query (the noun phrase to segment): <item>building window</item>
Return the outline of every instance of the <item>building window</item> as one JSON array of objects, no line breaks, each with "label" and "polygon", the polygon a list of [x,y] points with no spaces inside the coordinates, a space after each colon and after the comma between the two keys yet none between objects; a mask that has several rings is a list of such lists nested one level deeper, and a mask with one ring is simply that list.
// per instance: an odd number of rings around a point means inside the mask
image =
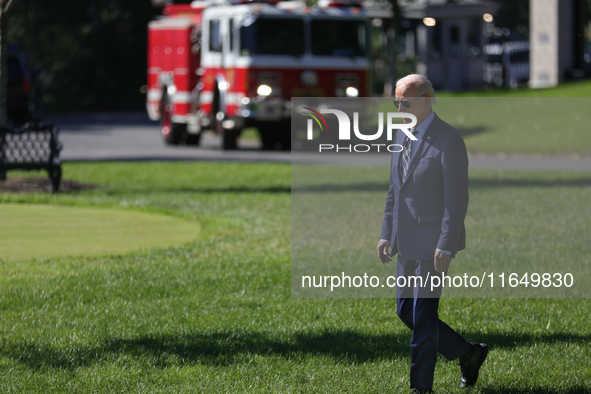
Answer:
[{"label": "building window", "polygon": [[439,58],[442,53],[442,31],[441,24],[437,23],[435,26],[427,28],[431,33],[429,40],[429,53],[428,51],[430,57],[435,59]]},{"label": "building window", "polygon": [[457,26],[451,26],[449,30],[449,53],[450,57],[459,57],[460,55],[460,36],[459,27]]},{"label": "building window", "polygon": [[478,57],[481,53],[481,36],[482,34],[480,18],[472,18],[469,23],[468,36],[468,55],[471,57]]}]

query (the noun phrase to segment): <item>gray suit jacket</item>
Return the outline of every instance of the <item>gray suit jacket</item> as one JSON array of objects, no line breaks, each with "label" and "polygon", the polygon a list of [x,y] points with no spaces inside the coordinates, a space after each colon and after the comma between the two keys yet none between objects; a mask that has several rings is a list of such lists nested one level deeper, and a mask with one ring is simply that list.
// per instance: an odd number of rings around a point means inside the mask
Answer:
[{"label": "gray suit jacket", "polygon": [[[468,205],[468,160],[465,144],[458,131],[435,115],[434,119],[417,146],[416,151],[409,165],[409,174],[406,180],[402,181],[400,171],[402,153],[393,153],[391,164],[390,185],[386,202],[381,235],[382,239],[391,240],[393,257],[397,252],[401,258],[413,260],[432,260],[436,249],[451,251],[452,255],[465,248],[465,232],[464,221]],[[403,145],[406,135],[397,131],[394,143]]]}]

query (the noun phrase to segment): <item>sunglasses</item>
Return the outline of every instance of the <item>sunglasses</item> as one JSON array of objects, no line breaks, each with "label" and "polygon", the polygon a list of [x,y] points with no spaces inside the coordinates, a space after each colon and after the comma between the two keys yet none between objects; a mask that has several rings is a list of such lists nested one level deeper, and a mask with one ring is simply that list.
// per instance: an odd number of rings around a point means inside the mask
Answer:
[{"label": "sunglasses", "polygon": [[399,108],[401,104],[403,107],[409,109],[412,103],[412,102],[416,101],[421,98],[425,96],[427,94],[424,94],[416,98],[411,101],[405,99],[399,100],[394,100],[393,102],[397,108]]}]

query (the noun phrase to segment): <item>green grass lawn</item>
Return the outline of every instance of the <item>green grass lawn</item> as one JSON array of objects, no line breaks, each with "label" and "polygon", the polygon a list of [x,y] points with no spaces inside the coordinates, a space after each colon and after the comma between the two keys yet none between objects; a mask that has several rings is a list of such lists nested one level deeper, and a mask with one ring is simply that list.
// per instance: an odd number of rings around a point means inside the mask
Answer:
[{"label": "green grass lawn", "polygon": [[[486,286],[471,288],[459,287],[445,289],[446,297],[566,297],[591,298],[591,232],[589,228],[591,213],[587,206],[591,198],[591,174],[576,172],[484,171],[472,169],[470,183],[470,203],[466,220],[468,249],[459,253],[454,262],[450,275],[482,278],[486,274]],[[300,165],[292,164],[292,295],[304,297],[392,297],[393,289],[385,284],[395,268],[394,264],[381,264],[375,257],[375,243],[380,231],[389,176],[389,167]],[[374,286],[348,286],[335,289],[301,285],[304,276],[335,276],[341,279],[343,271],[348,276],[375,276],[381,280]],[[545,288],[541,283],[511,287],[508,283],[509,274],[522,278],[527,274],[558,274],[574,280],[568,287],[557,284]],[[498,275],[506,274],[504,288]],[[489,277],[492,273],[495,280],[491,288]]]},{"label": "green grass lawn", "polygon": [[442,91],[435,94],[439,97],[591,97],[591,79],[586,80],[570,81],[555,87],[538,89],[532,89],[524,86],[516,89],[506,88],[508,87],[484,89],[462,92],[456,92]]},{"label": "green grass lawn", "polygon": [[[591,116],[588,109],[591,108],[591,97],[518,97],[514,95],[505,97],[498,96],[494,97],[459,95],[457,97],[445,96],[437,97],[437,103],[433,104],[433,111],[442,119],[457,129],[463,137],[469,154],[494,154],[501,153],[517,155],[554,155],[587,156],[591,155]],[[374,99],[375,109],[369,105],[357,107],[361,113],[366,113],[371,121],[377,122],[376,112],[397,112],[391,99]],[[374,133],[377,128],[375,124],[367,128],[366,134]],[[333,106],[338,107],[338,102],[334,101]]]},{"label": "green grass lawn", "polygon": [[[147,249],[115,255],[39,258],[0,261],[0,392],[21,393],[74,392],[296,393],[406,393],[410,360],[410,331],[396,318],[393,299],[294,299],[290,289],[291,171],[287,164],[195,163],[150,163],[66,163],[64,169],[65,178],[98,184],[101,189],[59,194],[0,194],[0,203],[42,204],[155,213],[201,223],[200,237],[176,247]],[[584,299],[443,299],[439,315],[469,339],[487,342],[492,348],[478,384],[470,393],[591,393],[591,302]],[[534,210],[569,194],[582,198],[589,195],[591,174],[553,173],[549,180],[541,173],[476,171],[471,174],[471,202],[468,220],[468,249],[475,258],[489,258],[484,235],[497,243],[503,235],[503,223],[513,214],[533,214],[523,228],[533,237],[544,228],[547,218]],[[435,388],[440,393],[459,393],[459,366],[442,359],[437,364]],[[570,215],[588,201],[567,200],[560,209]],[[488,227],[481,230],[479,224],[492,209]],[[531,200],[532,209],[523,206]]]},{"label": "green grass lawn", "polygon": [[[591,135],[588,109],[591,104],[591,80],[570,81],[553,88],[535,89],[524,87],[516,89],[500,88],[463,92],[437,92],[436,96],[450,109],[444,118],[462,132],[469,152],[473,154],[493,154],[501,152],[510,154],[525,155],[537,154],[548,155],[591,155]],[[439,108],[436,104],[433,110],[445,112],[446,108]]]},{"label": "green grass lawn", "polygon": [[75,207],[67,207],[56,205],[0,204],[0,215],[4,228],[8,229],[0,239],[0,256],[5,259],[17,259],[31,257],[50,257],[103,254],[107,252],[112,253],[121,253],[142,248],[163,247],[190,241],[198,237],[200,230],[198,223],[163,215],[142,213],[118,209],[102,209]]},{"label": "green grass lawn", "polygon": [[490,97],[468,97],[448,98],[442,97],[433,108],[440,117],[458,129],[463,136],[469,153],[474,154],[494,154],[502,151],[507,154],[528,155],[591,155],[590,115],[588,110],[591,106],[591,98],[561,97]]}]

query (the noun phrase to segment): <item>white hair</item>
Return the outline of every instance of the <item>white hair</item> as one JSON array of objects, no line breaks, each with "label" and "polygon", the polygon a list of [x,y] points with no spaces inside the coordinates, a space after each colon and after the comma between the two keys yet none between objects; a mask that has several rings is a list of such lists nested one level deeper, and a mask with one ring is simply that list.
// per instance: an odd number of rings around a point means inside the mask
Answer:
[{"label": "white hair", "polygon": [[411,85],[417,88],[418,92],[420,96],[425,95],[429,95],[431,103],[436,103],[435,92],[431,83],[425,76],[418,74],[410,74],[396,81],[396,87],[404,85]]}]

